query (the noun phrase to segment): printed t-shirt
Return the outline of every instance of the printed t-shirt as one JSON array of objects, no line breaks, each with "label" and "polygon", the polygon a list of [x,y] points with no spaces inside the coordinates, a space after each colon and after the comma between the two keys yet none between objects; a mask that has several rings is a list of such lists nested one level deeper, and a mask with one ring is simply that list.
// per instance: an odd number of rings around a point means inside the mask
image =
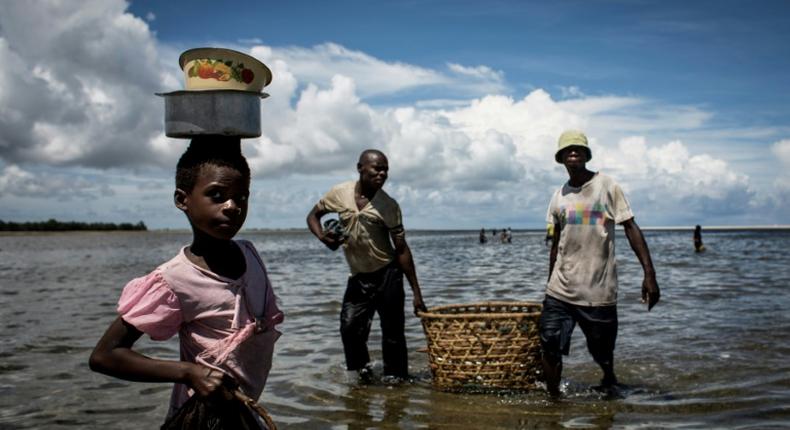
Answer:
[{"label": "printed t-shirt", "polygon": [[585,306],[603,306],[616,304],[617,296],[617,279],[615,255],[615,225],[632,218],[633,214],[621,188],[612,178],[597,172],[592,179],[580,187],[573,187],[566,183],[553,195],[547,214],[547,222],[561,225],[561,230],[556,261],[545,292],[555,298],[573,304]]},{"label": "printed t-shirt", "polygon": [[[257,400],[263,389],[270,370],[274,344],[281,334],[273,327],[283,321],[283,315],[276,305],[276,300],[265,267],[253,245],[247,241],[236,241],[245,256],[246,272],[237,279],[226,278],[195,265],[185,255],[186,246],[171,260],[163,264],[146,276],[132,280],[124,288],[118,303],[118,311],[122,319],[155,340],[167,340],[175,334],[179,335],[181,361],[198,362],[231,375],[238,383],[244,393]],[[176,383],[173,389],[168,416],[172,415],[193,393],[186,385]],[[254,333],[255,320],[263,331]]]},{"label": "printed t-shirt", "polygon": [[394,259],[395,253],[389,234],[405,235],[400,208],[397,202],[380,189],[364,208],[360,210],[356,206],[355,193],[356,181],[350,181],[335,186],[323,196],[317,205],[320,210],[327,212],[336,212],[348,236],[347,240],[343,245],[345,256],[352,274],[373,272],[387,265]]}]

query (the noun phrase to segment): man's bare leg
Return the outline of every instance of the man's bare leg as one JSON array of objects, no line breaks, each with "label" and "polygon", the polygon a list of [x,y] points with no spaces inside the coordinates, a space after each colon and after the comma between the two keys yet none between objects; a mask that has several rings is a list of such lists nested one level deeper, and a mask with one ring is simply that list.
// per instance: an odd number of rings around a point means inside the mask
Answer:
[{"label": "man's bare leg", "polygon": [[542,360],[547,390],[550,396],[555,398],[560,396],[560,392],[559,388],[562,370],[562,362],[561,358],[557,359],[557,358],[548,357],[544,355]]}]

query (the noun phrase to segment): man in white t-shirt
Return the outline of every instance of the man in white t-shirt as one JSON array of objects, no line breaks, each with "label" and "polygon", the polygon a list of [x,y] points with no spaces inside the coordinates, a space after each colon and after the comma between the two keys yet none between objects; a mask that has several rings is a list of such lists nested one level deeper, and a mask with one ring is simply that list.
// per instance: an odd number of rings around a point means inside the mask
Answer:
[{"label": "man in white t-shirt", "polygon": [[540,324],[542,352],[547,389],[552,396],[558,396],[562,367],[562,355],[568,355],[571,335],[577,322],[585,334],[588,350],[603,371],[601,388],[608,391],[615,387],[617,381],[613,367],[613,355],[618,327],[616,303],[617,297],[617,278],[615,256],[615,224],[622,224],[627,238],[643,269],[642,298],[649,310],[659,301],[660,293],[647,244],[621,188],[613,179],[601,173],[588,170],[585,166],[592,156],[585,134],[577,131],[567,131],[560,136],[555,160],[565,166],[570,179],[554,193],[548,209],[547,222],[554,226],[550,256],[549,276]]},{"label": "man in white t-shirt", "polygon": [[[384,365],[383,375],[404,379],[408,377],[407,353],[405,335],[403,276],[405,275],[412,288],[414,312],[426,311],[409,246],[406,242],[400,207],[382,188],[388,177],[388,161],[386,156],[378,150],[366,150],[360,156],[357,166],[359,180],[345,182],[335,186],[322,197],[307,216],[307,223],[311,232],[330,249],[335,250],[342,245],[350,271],[341,311],[341,333],[348,370],[357,370],[363,382],[370,379],[369,353],[366,345],[374,313],[378,312],[382,331],[382,353]],[[320,218],[329,213],[337,213],[343,233],[339,235],[331,230],[322,230]]]}]

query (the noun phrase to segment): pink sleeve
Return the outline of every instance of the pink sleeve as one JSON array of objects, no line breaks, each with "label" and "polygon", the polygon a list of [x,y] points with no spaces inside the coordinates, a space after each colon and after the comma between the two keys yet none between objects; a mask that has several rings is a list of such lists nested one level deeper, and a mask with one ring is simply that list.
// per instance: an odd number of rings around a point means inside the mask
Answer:
[{"label": "pink sleeve", "polygon": [[266,329],[273,328],[284,321],[284,313],[278,308],[273,290],[267,274],[266,277],[267,290],[266,295],[266,306],[264,310],[264,326]]},{"label": "pink sleeve", "polygon": [[284,321],[284,314],[278,307],[276,303],[276,298],[270,281],[268,275],[268,271],[262,259],[253,246],[250,242],[249,245],[255,253],[256,257],[264,271],[266,291],[265,306],[263,318],[263,325],[265,329],[273,328]]},{"label": "pink sleeve", "polygon": [[132,325],[139,330],[147,334],[154,340],[165,340],[177,334],[182,322],[182,317],[179,300],[173,291],[169,288],[159,272],[155,271],[146,276],[134,279],[125,286],[119,300],[117,310],[123,320]]}]

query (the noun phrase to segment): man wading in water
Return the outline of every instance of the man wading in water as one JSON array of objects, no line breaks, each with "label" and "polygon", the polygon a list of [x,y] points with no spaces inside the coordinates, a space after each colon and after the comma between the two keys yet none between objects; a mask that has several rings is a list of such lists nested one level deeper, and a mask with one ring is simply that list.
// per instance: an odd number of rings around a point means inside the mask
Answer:
[{"label": "man wading in water", "polygon": [[[399,205],[382,188],[388,176],[388,159],[379,150],[366,150],[360,156],[357,165],[360,180],[346,182],[335,186],[316,204],[307,216],[307,223],[311,232],[330,249],[335,250],[342,245],[350,271],[341,311],[341,334],[348,371],[357,370],[363,382],[369,382],[372,378],[367,342],[374,313],[378,311],[382,332],[383,372],[385,376],[408,378],[407,350],[404,329],[404,304],[403,275],[405,274],[412,288],[414,312],[426,311],[416,274],[411,252],[407,244]],[[324,231],[321,227],[321,218],[328,213],[338,213],[344,234],[340,235],[331,230]]]},{"label": "man wading in water", "polygon": [[575,324],[579,324],[586,337],[589,352],[603,371],[601,389],[613,394],[617,381],[613,367],[613,354],[618,327],[616,302],[617,294],[617,277],[615,263],[615,224],[622,224],[628,241],[643,268],[642,299],[650,310],[659,300],[660,294],[649,250],[622,190],[613,179],[603,174],[587,170],[586,165],[592,155],[585,135],[576,131],[567,131],[561,135],[555,157],[556,162],[564,165],[569,175],[569,181],[556,191],[549,205],[546,221],[554,225],[550,256],[549,277],[540,323],[541,342],[547,389],[551,396],[558,396],[562,367],[562,356],[569,353],[570,340]]}]

